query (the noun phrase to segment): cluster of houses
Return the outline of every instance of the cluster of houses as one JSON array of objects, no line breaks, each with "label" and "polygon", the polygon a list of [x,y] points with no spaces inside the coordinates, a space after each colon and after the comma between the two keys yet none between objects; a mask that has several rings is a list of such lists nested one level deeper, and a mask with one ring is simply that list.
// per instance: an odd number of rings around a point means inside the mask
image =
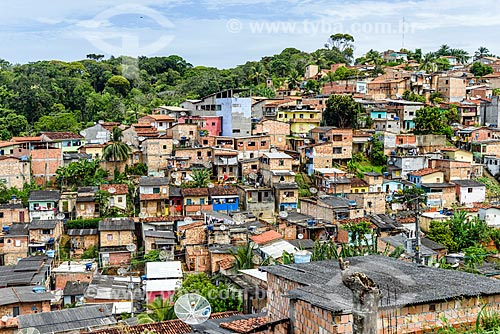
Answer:
[{"label": "cluster of houses", "polygon": [[[337,263],[279,264],[284,254],[293,254],[307,263],[315,244],[332,240],[339,245],[352,245],[352,236],[343,226],[367,221],[381,247],[404,248],[403,261],[374,256],[353,260],[352,266],[371,275],[379,284],[401,286],[401,273],[412,280],[404,308],[388,323],[381,311],[379,323],[395,332],[419,331],[428,324],[443,325],[435,310],[452,317],[455,308],[446,302],[459,296],[468,298],[457,322],[474,322],[480,309],[478,295],[498,305],[500,284],[488,278],[431,267],[447,255],[447,248],[421,235],[419,254],[426,266],[420,268],[410,263],[415,256],[414,241],[419,230],[426,234],[432,220],[446,220],[454,209],[464,209],[495,227],[500,227],[500,208],[479,178],[491,174],[492,181],[500,172],[499,100],[493,93],[500,71],[500,64],[492,59],[495,73],[478,80],[457,63],[448,72],[428,74],[408,69],[413,63],[386,69],[386,73],[375,78],[324,83],[321,95],[302,94],[298,91],[277,89],[277,98],[247,97],[246,90],[226,90],[199,99],[182,101],[179,106],[162,106],[130,125],[101,121],[77,134],[69,132],[44,132],[32,137],[16,137],[0,143],[0,181],[5,187],[21,189],[26,182],[45,186],[45,190],[31,190],[27,204],[14,197],[8,203],[0,204],[0,289],[1,311],[0,334],[36,326],[42,333],[84,332],[117,333],[117,318],[124,313],[137,313],[157,298],[168,299],[181,284],[185,273],[221,274],[244,290],[243,314],[215,314],[207,323],[192,327],[177,320],[148,325],[126,324],[137,333],[150,330],[168,333],[332,333],[352,333],[351,300],[341,282]],[[99,160],[103,169],[123,171],[140,163],[147,165],[147,176],[131,176],[128,183],[108,183],[71,189],[54,187],[58,168],[80,160]],[[442,135],[413,135],[415,113],[426,104],[401,99],[406,90],[425,96],[441,92],[441,109],[456,105],[459,115],[451,143]],[[352,94],[373,121],[373,127],[360,130],[322,126],[322,116],[329,94]],[[386,167],[363,172],[346,167],[356,154],[369,157],[376,133],[387,157]],[[115,127],[122,129],[122,140],[130,149],[128,160],[108,162],[101,159]],[[426,194],[419,220],[402,197],[407,188],[419,188]],[[255,269],[236,270],[234,252],[251,243]],[[143,271],[135,271],[130,265],[133,258],[159,250],[159,261],[147,262]],[[304,79],[318,79],[344,65],[338,64],[325,71],[310,64]],[[198,171],[209,171],[210,179],[198,186],[186,187],[195,183]],[[467,282],[459,292],[446,289],[457,281]],[[436,285],[422,287],[418,281],[433,279]],[[255,268],[265,261],[278,264],[259,270]],[[388,310],[399,305],[395,299],[386,305]],[[110,208],[120,217],[105,217]],[[61,248],[67,248],[70,260],[64,259]],[[389,278],[383,268],[394,268]],[[105,203],[97,194],[107,194]],[[401,57],[389,52],[385,57]]]}]

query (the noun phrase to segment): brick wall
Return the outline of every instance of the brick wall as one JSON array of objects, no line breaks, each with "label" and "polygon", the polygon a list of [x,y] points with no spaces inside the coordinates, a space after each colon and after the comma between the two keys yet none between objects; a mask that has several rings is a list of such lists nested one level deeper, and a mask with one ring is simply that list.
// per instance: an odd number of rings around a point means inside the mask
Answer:
[{"label": "brick wall", "polygon": [[268,291],[267,289],[268,307],[267,305],[268,310],[267,314],[272,321],[290,317],[289,310],[289,299],[284,296],[286,292],[295,289],[304,285],[268,273],[267,276]]},{"label": "brick wall", "polygon": [[[100,231],[100,246],[102,247],[125,246],[134,243],[134,231]],[[111,235],[110,239],[107,235]]]},{"label": "brick wall", "polygon": [[[13,223],[26,222],[29,220],[28,215],[28,209],[26,208],[14,208],[12,209],[0,209],[0,213],[3,213],[3,215],[0,214],[0,224],[3,226],[10,225]],[[23,187],[19,188],[20,189]]]},{"label": "brick wall", "polygon": [[287,147],[286,140],[286,136],[290,134],[290,124],[283,122],[275,121],[271,120],[267,120],[260,123],[257,123],[255,129],[251,132],[254,134],[258,134],[267,133],[270,137],[270,144],[278,148],[286,149]]},{"label": "brick wall", "polygon": [[53,273],[55,277],[55,289],[58,290],[63,290],[66,285],[67,282],[71,281],[76,282],[76,281],[87,282],[91,283],[93,273],[89,271],[87,272],[55,272]]},{"label": "brick wall", "polygon": [[63,165],[62,156],[62,152],[60,148],[50,148],[48,149],[35,149],[31,151],[31,157],[32,161],[31,165],[32,173],[34,180],[39,184],[45,184],[46,180],[50,180],[55,181],[55,173],[58,168]]},{"label": "brick wall", "polygon": [[10,237],[6,236],[2,247],[2,251],[4,255],[4,265],[13,265],[17,264],[19,258],[23,258],[27,257],[28,253],[28,236],[22,236]]},{"label": "brick wall", "polygon": [[149,171],[157,171],[166,169],[168,165],[168,161],[166,158],[172,154],[173,148],[172,138],[149,138],[143,142],[144,157],[144,161],[148,166]]},{"label": "brick wall", "polygon": [[29,162],[23,162],[16,158],[5,158],[0,160],[0,181],[5,184],[7,188],[15,187],[18,189],[22,189],[25,182],[30,182],[30,169]]}]

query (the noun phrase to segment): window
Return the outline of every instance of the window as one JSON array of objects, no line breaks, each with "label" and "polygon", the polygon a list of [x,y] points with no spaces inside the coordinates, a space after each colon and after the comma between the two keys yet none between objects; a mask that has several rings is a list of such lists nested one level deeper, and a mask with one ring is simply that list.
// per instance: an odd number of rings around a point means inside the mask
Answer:
[{"label": "window", "polygon": [[154,187],[153,190],[153,194],[159,194],[160,192],[160,188],[158,187]]},{"label": "window", "polygon": [[163,122],[159,122],[159,126],[162,127],[163,126]]},{"label": "window", "polygon": [[80,210],[85,210],[85,205],[84,204],[80,204]]},{"label": "window", "polygon": [[254,153],[250,153],[250,158],[254,158]]},{"label": "window", "polygon": [[13,309],[12,313],[14,318],[15,317],[16,317],[20,315],[20,307],[18,306],[14,306]]},{"label": "window", "polygon": [[240,133],[240,129],[233,129],[233,131],[231,132],[236,133]]},{"label": "window", "polygon": [[205,204],[205,200],[206,199],[202,198],[200,200],[200,205],[204,205]]},{"label": "window", "polygon": [[193,136],[194,132],[193,131],[189,131],[189,135],[192,136]]},{"label": "window", "polygon": [[304,118],[304,114],[300,114],[299,117],[299,118],[303,119]]},{"label": "window", "polygon": [[252,170],[256,170],[257,168],[257,164],[252,164],[251,167]]},{"label": "window", "polygon": [[42,232],[42,234],[47,235],[51,234],[51,230],[49,229],[43,229]]},{"label": "window", "polygon": [[164,150],[167,149],[167,145],[163,145],[163,148]]},{"label": "window", "polygon": [[202,156],[202,152],[200,151],[197,152],[197,157],[201,157]]},{"label": "window", "polygon": [[284,161],[285,160],[281,159],[279,161],[279,166],[284,166]]},{"label": "window", "polygon": [[229,172],[232,173],[233,171],[233,167],[229,167]]},{"label": "window", "polygon": [[248,141],[248,146],[255,146],[255,142],[253,141],[249,142]]},{"label": "window", "polygon": [[123,201],[123,197],[121,196],[119,197],[118,198],[118,203],[122,203]]},{"label": "window", "polygon": [[216,125],[215,122],[212,122],[211,125],[214,126]]},{"label": "window", "polygon": [[0,218],[4,218],[4,213],[2,212],[0,212]]},{"label": "window", "polygon": [[468,188],[468,193],[472,193],[473,192],[473,188]]},{"label": "window", "polygon": [[261,141],[261,146],[266,146],[267,142],[265,141]]},{"label": "window", "polygon": [[192,200],[191,199],[187,199],[186,201],[186,205],[191,205],[192,204]]},{"label": "window", "polygon": [[310,114],[310,119],[313,119],[314,118],[314,114]]},{"label": "window", "polygon": [[203,140],[203,144],[206,145],[208,145],[208,140]]},{"label": "window", "polygon": [[409,112],[409,116],[414,116],[414,112]]},{"label": "window", "polygon": [[52,203],[47,203],[47,209],[50,209],[48,210],[52,209]]},{"label": "window", "polygon": [[21,245],[21,240],[15,240],[15,247],[20,247]]}]

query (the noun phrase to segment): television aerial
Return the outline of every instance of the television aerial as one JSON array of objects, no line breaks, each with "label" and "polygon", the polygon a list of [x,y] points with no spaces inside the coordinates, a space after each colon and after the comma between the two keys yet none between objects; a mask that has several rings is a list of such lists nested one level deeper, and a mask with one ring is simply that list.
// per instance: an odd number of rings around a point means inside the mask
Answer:
[{"label": "television aerial", "polygon": [[233,217],[233,222],[234,220],[235,224],[240,225],[244,223],[246,216],[241,213],[236,213]]},{"label": "television aerial", "polygon": [[122,276],[126,275],[128,271],[127,270],[126,268],[121,267],[120,269],[119,267],[117,271],[118,275]]},{"label": "television aerial", "polygon": [[109,193],[112,194],[116,192],[116,189],[114,187],[110,187],[108,190]]},{"label": "television aerial", "polygon": [[298,234],[297,237],[298,239],[302,240],[304,237],[304,235],[302,234]]},{"label": "television aerial", "polygon": [[284,219],[288,217],[288,212],[284,211],[280,211],[279,213],[279,217]]},{"label": "television aerial", "polygon": [[135,252],[137,248],[135,244],[128,244],[126,247],[126,249],[130,252]]},{"label": "television aerial", "polygon": [[226,229],[226,225],[223,224],[219,227],[221,231],[225,231]]},{"label": "television aerial", "polygon": [[162,261],[167,261],[168,259],[168,255],[167,251],[163,250],[162,249],[159,253],[159,259]]},{"label": "television aerial", "polygon": [[309,190],[312,195],[313,193],[313,195],[318,193],[318,189],[314,187],[311,187]]},{"label": "television aerial", "polygon": [[4,315],[3,317],[2,315],[2,319],[1,317],[2,322],[7,322],[9,318],[8,316]]},{"label": "television aerial", "polygon": [[174,305],[174,311],[177,317],[182,321],[190,325],[195,325],[200,324],[204,322],[209,319],[212,310],[210,304],[207,299],[200,295],[192,293],[187,294],[183,295],[178,299]]},{"label": "television aerial", "polygon": [[57,219],[60,220],[64,219],[65,217],[64,213],[58,213],[56,216]]},{"label": "television aerial", "polygon": [[174,145],[178,145],[179,144],[179,140],[175,139],[173,139],[172,142]]},{"label": "television aerial", "polygon": [[40,332],[37,328],[31,327],[27,327],[29,328],[24,328],[19,330],[17,333],[20,334],[40,334]]},{"label": "television aerial", "polygon": [[190,224],[193,223],[193,219],[190,217],[185,217],[184,219],[184,223],[186,224]]}]

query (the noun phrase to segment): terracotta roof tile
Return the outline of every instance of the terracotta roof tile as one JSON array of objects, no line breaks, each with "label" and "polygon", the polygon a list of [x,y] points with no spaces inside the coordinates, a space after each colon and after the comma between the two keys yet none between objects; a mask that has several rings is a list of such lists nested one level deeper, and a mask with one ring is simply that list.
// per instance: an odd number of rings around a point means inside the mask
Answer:
[{"label": "terracotta roof tile", "polygon": [[141,201],[154,200],[160,200],[161,198],[161,194],[140,194],[140,199]]},{"label": "terracotta roof tile", "polygon": [[[171,222],[180,221],[184,220],[185,216],[164,216],[162,217],[152,217],[144,218],[143,221],[148,222]],[[205,217],[201,216],[188,216],[191,218],[196,222],[197,221],[203,221]]]},{"label": "terracotta roof tile", "polygon": [[259,245],[267,243],[274,240],[281,239],[282,235],[274,230],[270,230],[259,235],[251,236],[250,239]]},{"label": "terracotta roof tile", "polygon": [[237,333],[248,333],[264,325],[269,322],[268,318],[264,316],[264,317],[236,320],[231,322],[221,323],[219,327],[233,331]]},{"label": "terracotta roof tile", "polygon": [[41,134],[51,140],[73,139],[78,139],[85,138],[79,134],[76,134],[72,132],[42,132]]},{"label": "terracotta roof tile", "polygon": [[16,142],[30,142],[35,141],[39,142],[42,140],[41,136],[29,136],[25,137],[13,137],[12,136],[11,141]]},{"label": "terracotta roof tile", "polygon": [[408,173],[409,175],[418,176],[423,176],[438,172],[440,172],[440,170],[431,168],[426,168],[422,169]]},{"label": "terracotta roof tile", "polygon": [[351,181],[351,186],[354,187],[368,187],[368,183],[362,179],[358,178],[352,178]]},{"label": "terracotta roof tile", "polygon": [[115,189],[115,192],[112,194],[115,195],[121,195],[128,194],[128,185],[124,184],[101,184],[100,186],[100,190],[109,192],[110,187]]},{"label": "terracotta roof tile", "polygon": [[233,267],[235,259],[233,258],[227,258],[219,261],[217,261],[218,266],[219,264],[220,269],[227,270]]},{"label": "terracotta roof tile", "polygon": [[213,188],[209,188],[209,192],[211,196],[222,196],[233,195],[237,195],[237,189],[234,187],[215,187]]},{"label": "terracotta roof tile", "polygon": [[180,190],[183,196],[208,196],[209,192],[208,193],[208,188],[185,188]]},{"label": "terracotta roof tile", "polygon": [[196,222],[194,223],[193,223],[181,226],[178,227],[178,231],[182,231],[185,230],[202,226],[206,225],[205,224],[204,222]]},{"label": "terracotta roof tile", "polygon": [[[192,327],[178,319],[173,320],[169,320],[155,323],[143,324],[131,326],[127,326],[125,331],[122,327],[117,326],[112,328],[108,328],[91,332],[94,334],[121,334],[125,332],[129,334],[141,334],[147,332],[151,332],[165,334],[186,334],[192,332]],[[239,312],[229,311],[230,312],[215,313],[210,316],[211,319],[222,319],[241,314]]]}]

